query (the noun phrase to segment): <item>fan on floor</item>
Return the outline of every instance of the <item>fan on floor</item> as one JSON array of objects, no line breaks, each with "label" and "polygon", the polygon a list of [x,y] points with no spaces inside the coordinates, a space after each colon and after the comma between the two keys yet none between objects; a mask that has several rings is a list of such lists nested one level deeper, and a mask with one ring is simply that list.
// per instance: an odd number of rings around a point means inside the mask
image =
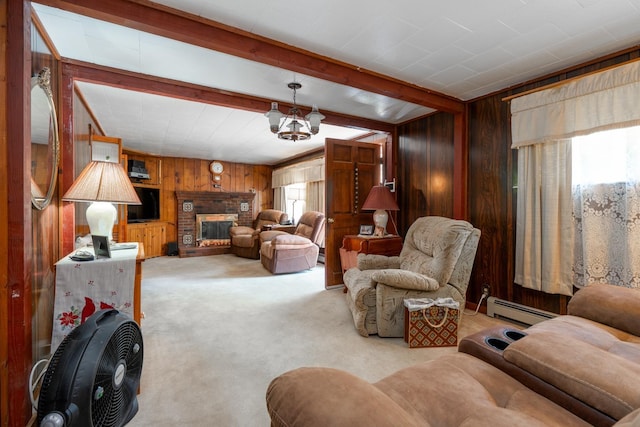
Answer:
[{"label": "fan on floor", "polygon": [[143,363],[143,343],[140,328],[129,316],[114,309],[108,309],[97,312],[76,328],[64,339],[55,352],[44,375],[39,397],[37,414],[40,427],[78,426],[87,427],[109,427],[122,426],[131,420],[138,410],[137,395]]}]

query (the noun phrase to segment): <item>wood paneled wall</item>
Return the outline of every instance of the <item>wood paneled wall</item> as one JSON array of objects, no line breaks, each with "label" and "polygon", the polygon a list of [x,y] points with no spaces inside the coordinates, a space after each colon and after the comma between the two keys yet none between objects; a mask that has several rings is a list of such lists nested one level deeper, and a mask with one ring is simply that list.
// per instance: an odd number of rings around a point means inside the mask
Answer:
[{"label": "wood paneled wall", "polygon": [[[216,189],[209,168],[211,160],[168,157],[161,157],[161,170],[162,178],[159,187],[161,191],[161,221],[167,222],[167,241],[177,241],[177,209],[175,191],[214,191],[237,192],[255,192],[253,211],[255,215],[261,210],[273,208],[273,191],[271,187],[271,178],[272,170],[271,166],[224,162],[224,171],[219,182],[221,187]],[[144,160],[144,155],[130,155],[129,158]]]},{"label": "wood paneled wall", "polygon": [[398,127],[398,183],[397,188],[399,205],[402,207],[398,213],[398,226],[400,234],[404,235],[410,226],[417,218],[428,215],[435,215],[453,217],[454,161],[453,130],[454,124],[453,115],[448,113],[438,113]]}]

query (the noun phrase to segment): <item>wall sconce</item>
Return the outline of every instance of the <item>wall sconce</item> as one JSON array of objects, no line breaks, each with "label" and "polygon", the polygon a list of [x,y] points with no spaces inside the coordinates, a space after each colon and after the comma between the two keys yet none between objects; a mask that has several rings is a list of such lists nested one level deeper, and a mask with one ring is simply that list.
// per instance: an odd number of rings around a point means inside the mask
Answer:
[{"label": "wall sconce", "polygon": [[386,178],[383,184],[385,187],[389,188],[390,192],[392,192],[392,193],[396,191],[396,180],[397,179],[393,178],[393,181],[386,181]]}]

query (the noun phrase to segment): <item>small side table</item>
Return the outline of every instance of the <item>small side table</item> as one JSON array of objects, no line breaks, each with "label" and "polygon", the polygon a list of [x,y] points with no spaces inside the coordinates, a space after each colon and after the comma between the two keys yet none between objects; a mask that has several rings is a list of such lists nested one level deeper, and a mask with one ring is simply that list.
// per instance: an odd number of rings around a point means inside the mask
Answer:
[{"label": "small side table", "polygon": [[361,253],[366,254],[374,254],[390,256],[395,256],[399,255],[402,249],[402,238],[397,235],[389,235],[382,237],[355,235],[344,235],[342,247],[339,250],[342,269],[343,274],[350,268],[357,266],[357,255]]},{"label": "small side table", "polygon": [[[70,259],[69,255],[62,258],[55,264],[56,275],[53,328],[52,332],[51,353],[54,353],[64,337],[96,311],[109,307],[113,307],[124,313],[131,315],[139,325],[143,316],[141,309],[141,295],[142,263],[145,259],[143,243],[133,242],[130,247],[111,251],[111,258],[101,258],[90,261],[75,261]],[[92,246],[82,249],[93,252]]]}]

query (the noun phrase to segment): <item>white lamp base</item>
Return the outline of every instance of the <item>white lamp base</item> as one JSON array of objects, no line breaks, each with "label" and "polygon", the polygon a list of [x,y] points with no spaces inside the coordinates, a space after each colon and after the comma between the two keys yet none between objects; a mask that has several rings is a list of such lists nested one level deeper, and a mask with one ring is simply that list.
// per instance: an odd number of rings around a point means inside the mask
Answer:
[{"label": "white lamp base", "polygon": [[386,236],[386,227],[388,220],[388,214],[386,210],[377,209],[373,215],[373,219],[375,226],[374,236]]},{"label": "white lamp base", "polygon": [[117,211],[114,205],[108,202],[92,202],[86,211],[86,216],[91,235],[104,236],[108,236],[109,242],[113,241],[112,232],[117,216]]}]

